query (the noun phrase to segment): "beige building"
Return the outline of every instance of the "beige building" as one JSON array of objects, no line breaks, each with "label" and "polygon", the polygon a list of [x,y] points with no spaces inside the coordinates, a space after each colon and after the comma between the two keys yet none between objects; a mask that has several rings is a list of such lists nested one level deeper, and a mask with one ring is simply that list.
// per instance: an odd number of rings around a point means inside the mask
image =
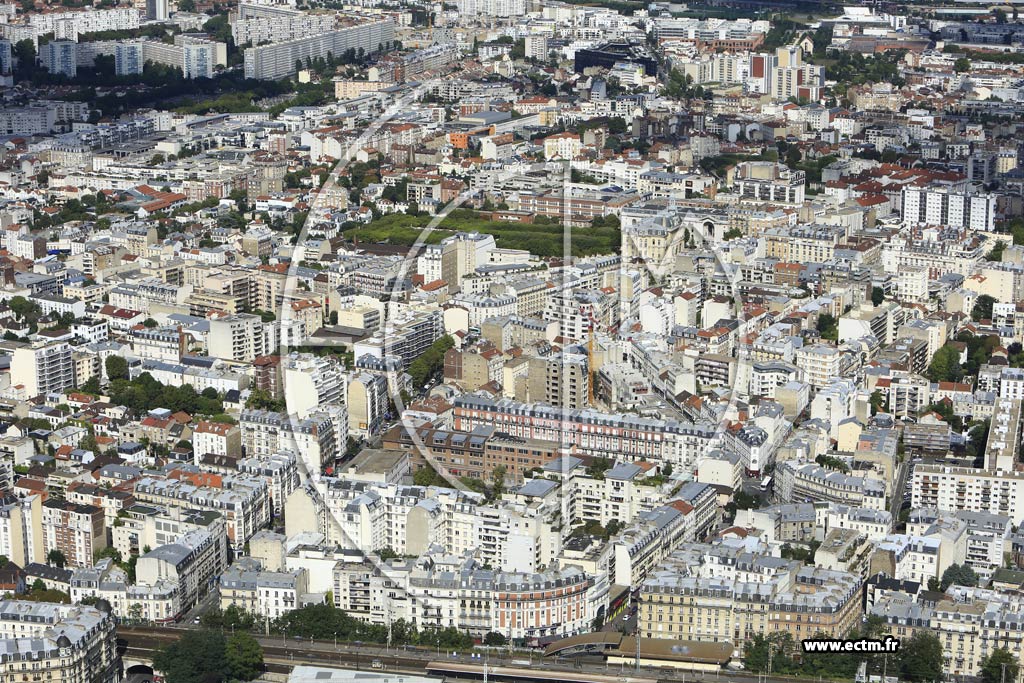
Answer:
[{"label": "beige building", "polygon": [[587,356],[564,353],[560,353],[544,358],[530,358],[526,381],[519,385],[524,389],[516,388],[516,399],[526,402],[541,402],[569,409],[580,409],[588,406],[591,380]]},{"label": "beige building", "polygon": [[801,226],[768,229],[764,232],[765,246],[765,257],[773,257],[789,263],[823,263],[830,260],[834,257],[836,247],[841,243],[845,233],[843,229],[837,226],[817,225],[799,225]]},{"label": "beige building", "polygon": [[1019,662],[1024,653],[1024,634],[1019,627],[1020,601],[1018,597],[1010,594],[958,586],[951,589],[951,595],[946,595],[933,606],[925,606],[898,595],[887,598],[872,607],[871,613],[885,619],[890,634],[905,641],[920,630],[937,636],[943,648],[943,669],[948,677],[976,676],[980,674],[982,660],[996,648],[1007,649]]},{"label": "beige building", "polygon": [[641,637],[715,642],[729,639],[740,652],[753,636],[788,631],[796,642],[821,633],[841,639],[861,621],[861,578],[855,574],[804,566],[799,562],[778,563],[777,558],[743,552],[737,547],[691,544],[680,549],[645,581],[641,589],[638,627]]},{"label": "beige building", "polygon": [[7,600],[0,602],[0,639],[4,646],[4,654],[0,659],[0,677],[7,681],[31,680],[44,683],[116,683],[120,680],[121,660],[117,653],[116,621],[108,606],[93,607],[37,602]]}]

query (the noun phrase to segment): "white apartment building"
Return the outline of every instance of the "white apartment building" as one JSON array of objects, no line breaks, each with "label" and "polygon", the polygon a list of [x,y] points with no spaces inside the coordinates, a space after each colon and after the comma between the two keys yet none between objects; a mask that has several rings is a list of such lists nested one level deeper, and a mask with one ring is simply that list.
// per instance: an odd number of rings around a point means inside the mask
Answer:
[{"label": "white apartment building", "polygon": [[246,78],[270,80],[286,77],[295,73],[297,60],[303,63],[309,58],[324,57],[329,53],[342,56],[348,49],[361,50],[367,54],[375,53],[394,40],[394,22],[390,19],[369,22],[340,29],[265,45],[247,48],[244,52],[244,71]]},{"label": "white apartment building", "polygon": [[31,495],[23,498],[8,497],[0,501],[0,553],[19,566],[24,567],[28,564],[45,562],[44,546],[42,536],[41,516],[42,512],[40,495]]},{"label": "white apartment building", "polygon": [[914,468],[911,491],[911,503],[914,508],[925,507],[943,510],[962,510],[1006,516],[1019,525],[1024,519],[1024,473],[1014,471],[996,472],[971,468],[953,467],[939,465],[919,464]]},{"label": "white apartment building", "polygon": [[210,319],[207,340],[208,354],[212,357],[239,362],[251,362],[256,358],[267,354],[270,350],[264,324],[259,316],[247,314],[236,314]]},{"label": "white apartment building", "polygon": [[289,451],[283,451],[267,456],[256,456],[244,458],[237,462],[238,472],[264,478],[267,483],[273,508],[274,516],[282,515],[286,500],[298,486],[300,482],[296,454]]},{"label": "white apartment building", "polygon": [[526,14],[526,0],[458,0],[456,4],[460,15],[466,17],[519,17]]},{"label": "white apartment building", "polygon": [[49,12],[28,14],[28,24],[36,30],[37,36],[52,33],[59,40],[77,41],[78,34],[108,31],[130,30],[140,28],[140,14],[135,8],[96,9],[87,7],[79,10],[72,10],[61,12]]},{"label": "white apartment building", "polygon": [[944,226],[990,232],[994,229],[996,209],[996,198],[995,194],[969,192],[963,189],[926,187],[903,187],[902,192],[902,214],[904,222],[910,225],[921,225]]},{"label": "white apartment building", "polygon": [[842,354],[836,347],[829,344],[816,344],[799,348],[796,353],[795,364],[803,371],[805,380],[814,387],[819,389],[828,386],[834,380],[840,377],[842,369]]},{"label": "white apartment building", "polygon": [[886,508],[886,484],[883,480],[875,478],[849,475],[836,470],[826,469],[814,463],[798,460],[786,460],[777,464],[775,476],[775,496],[783,502],[823,501],[881,510]]},{"label": "white apartment building", "polygon": [[233,565],[219,577],[220,606],[222,610],[232,605],[253,614],[259,615],[268,619],[276,619],[302,606],[301,597],[308,592],[308,580],[306,571],[302,569],[288,572],[258,571],[247,571]]},{"label": "white apartment building", "polygon": [[58,74],[71,79],[77,76],[77,43],[72,40],[54,40],[43,45],[40,51],[40,58],[43,64],[51,74]]},{"label": "white apartment building", "polygon": [[188,610],[207,594],[216,578],[226,570],[226,559],[221,551],[222,547],[215,534],[205,530],[195,530],[186,533],[172,543],[158,547],[139,556],[136,566],[136,583],[153,586],[164,580],[178,585],[181,610]]}]

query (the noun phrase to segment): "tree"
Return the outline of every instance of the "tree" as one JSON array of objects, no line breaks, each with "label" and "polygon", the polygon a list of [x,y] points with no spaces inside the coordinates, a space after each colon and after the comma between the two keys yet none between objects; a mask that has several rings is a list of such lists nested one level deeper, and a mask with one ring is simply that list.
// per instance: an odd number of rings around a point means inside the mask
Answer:
[{"label": "tree", "polygon": [[972,453],[976,456],[983,453],[987,443],[990,426],[990,420],[985,420],[974,423],[968,431],[968,451]]},{"label": "tree", "polygon": [[993,262],[997,262],[1001,261],[1007,245],[1006,241],[998,240],[990,252],[985,257],[987,261]]},{"label": "tree", "polygon": [[47,556],[47,563],[58,568],[65,568],[67,561],[65,555],[60,550],[55,548],[50,551]]},{"label": "tree", "polygon": [[127,361],[124,357],[116,355],[111,355],[106,358],[105,363],[105,367],[108,379],[112,381],[117,380],[124,380],[128,379],[128,366]]},{"label": "tree", "polygon": [[965,564],[960,565],[953,563],[943,572],[940,584],[940,588],[943,592],[951,585],[957,585],[970,587],[974,587],[978,585],[978,577],[973,568]]},{"label": "tree", "polygon": [[154,668],[164,672],[166,683],[222,683],[228,673],[228,665],[225,656],[225,637],[219,631],[187,631],[179,640],[156,652],[153,657]]},{"label": "tree", "polygon": [[928,378],[936,382],[947,382],[958,381],[962,376],[959,358],[959,352],[952,346],[946,345],[938,350],[932,360],[927,371]]},{"label": "tree", "polygon": [[485,635],[484,641],[484,645],[500,647],[507,644],[507,637],[499,632],[491,631]]},{"label": "tree", "polygon": [[138,622],[142,621],[144,612],[143,606],[139,603],[133,603],[128,610],[128,616],[131,621]]},{"label": "tree", "polygon": [[899,674],[901,679],[915,683],[931,683],[942,680],[943,672],[943,649],[938,637],[929,632],[918,631],[908,640],[902,640],[899,661]]},{"label": "tree", "polygon": [[36,68],[37,56],[37,52],[34,40],[26,38],[15,43],[12,50],[13,56],[18,66],[17,70],[20,77],[25,77],[31,74]]},{"label": "tree", "polygon": [[838,341],[838,324],[835,317],[828,313],[820,313],[818,317],[817,326],[817,330],[820,334],[822,338],[834,341]]},{"label": "tree", "polygon": [[980,676],[982,683],[1004,683],[1008,681],[1017,681],[1020,669],[1018,660],[1006,648],[997,648],[981,660],[980,667]]},{"label": "tree", "polygon": [[43,592],[47,590],[45,582],[41,579],[37,579],[33,583],[31,587],[31,592]]},{"label": "tree", "polygon": [[977,298],[971,313],[972,320],[978,322],[982,320],[991,319],[993,314],[993,305],[997,302],[992,296],[983,294]]},{"label": "tree", "polygon": [[881,305],[884,301],[885,294],[883,289],[879,287],[872,287],[871,294],[871,300],[873,305],[877,307],[877,306]]},{"label": "tree", "polygon": [[429,465],[419,469],[414,473],[413,478],[414,484],[418,486],[448,486],[448,482],[431,467]]},{"label": "tree", "polygon": [[499,465],[492,470],[492,494],[495,499],[500,498],[505,489],[505,479],[507,472],[507,468],[503,465]]},{"label": "tree", "polygon": [[881,411],[885,404],[885,398],[879,390],[874,390],[870,396],[869,399],[871,410],[871,414],[874,415]]},{"label": "tree", "polygon": [[967,57],[962,57],[957,59],[954,63],[954,70],[958,73],[963,73],[971,71],[971,62]]},{"label": "tree", "polygon": [[749,672],[767,672],[769,659],[772,665],[772,673],[785,675],[795,673],[797,669],[789,654],[793,651],[794,645],[791,634],[779,631],[768,636],[755,635],[751,641],[744,649],[744,669]]},{"label": "tree", "polygon": [[787,151],[785,159],[786,165],[791,168],[796,168],[802,159],[802,155],[799,149],[795,146],[791,146]]},{"label": "tree", "polygon": [[120,564],[122,560],[121,552],[112,546],[108,546],[94,552],[94,561],[98,561],[107,558],[112,559],[115,563]]},{"label": "tree", "polygon": [[246,632],[237,632],[228,639],[225,646],[225,659],[231,680],[250,681],[258,677],[263,669],[263,662],[264,656],[263,649],[253,636]]}]

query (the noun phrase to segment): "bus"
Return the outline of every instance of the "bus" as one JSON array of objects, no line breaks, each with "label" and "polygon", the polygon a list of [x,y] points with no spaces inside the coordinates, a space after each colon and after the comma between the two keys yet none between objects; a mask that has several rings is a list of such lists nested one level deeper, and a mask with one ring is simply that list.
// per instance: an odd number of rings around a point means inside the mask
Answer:
[{"label": "bus", "polygon": [[760,488],[761,492],[766,492],[770,489],[772,481],[772,476],[767,476],[761,481]]}]

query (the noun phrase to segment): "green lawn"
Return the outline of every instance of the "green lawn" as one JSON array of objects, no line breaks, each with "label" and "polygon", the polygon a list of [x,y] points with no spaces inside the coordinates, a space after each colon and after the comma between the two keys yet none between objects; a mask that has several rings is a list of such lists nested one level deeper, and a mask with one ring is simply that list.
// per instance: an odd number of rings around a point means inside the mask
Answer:
[{"label": "green lawn", "polygon": [[[439,228],[426,235],[424,242],[430,244],[437,243],[456,231],[485,233],[494,235],[497,245],[502,248],[523,249],[542,257],[555,257],[563,255],[564,228],[559,224],[522,224],[488,220],[471,210],[458,208],[442,221]],[[357,237],[362,242],[383,242],[400,245],[413,245],[422,234],[422,228],[431,221],[431,216],[408,216],[401,213],[382,217],[365,226],[346,231],[346,238],[351,239]],[[614,227],[597,227],[572,228],[572,254],[576,256],[613,253],[617,251],[621,242],[619,229]]]}]

